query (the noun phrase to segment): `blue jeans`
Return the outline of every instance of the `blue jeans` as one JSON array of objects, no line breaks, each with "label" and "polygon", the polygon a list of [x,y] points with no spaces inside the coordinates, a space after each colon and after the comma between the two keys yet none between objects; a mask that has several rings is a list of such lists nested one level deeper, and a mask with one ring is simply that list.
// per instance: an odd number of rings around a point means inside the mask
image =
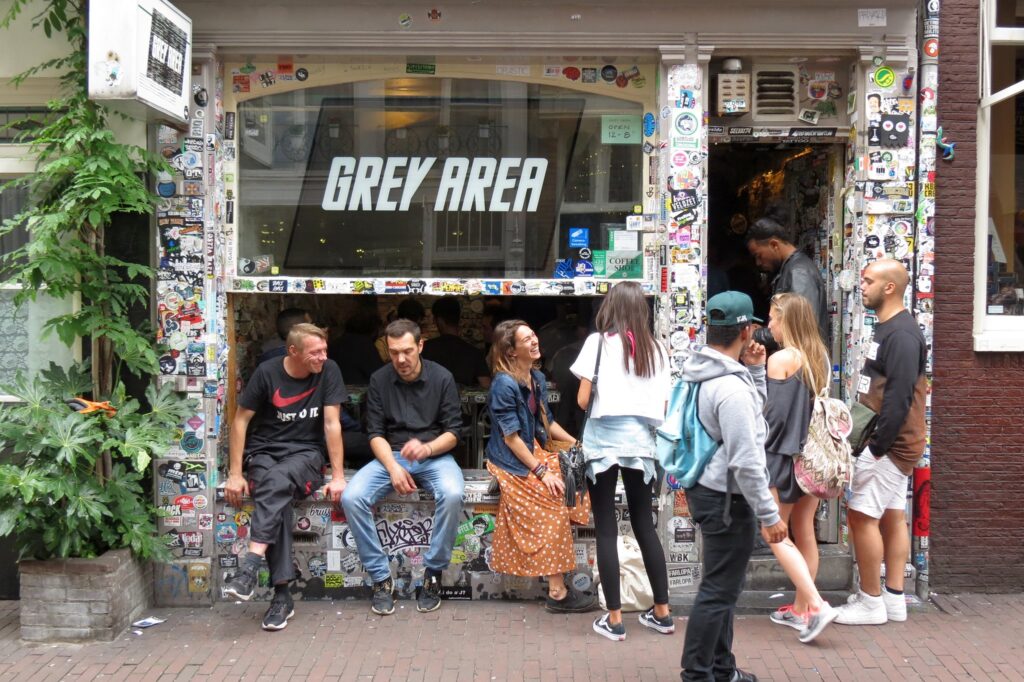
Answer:
[{"label": "blue jeans", "polygon": [[690,615],[685,635],[682,663],[684,682],[729,680],[737,667],[732,649],[735,606],[743,588],[747,565],[752,551],[756,520],[751,508],[741,493],[731,495],[731,522],[727,526],[723,519],[728,495],[698,485],[686,491],[686,497],[693,520],[700,526],[703,543],[703,566],[702,579]]},{"label": "blue jeans", "polygon": [[[457,531],[461,518],[464,481],[461,469],[450,454],[441,455],[416,462],[408,462],[397,452],[393,452],[396,462],[410,473],[417,484],[433,494],[435,499],[435,512],[428,553],[424,556],[426,569],[440,573],[449,564]],[[360,558],[368,574],[374,582],[384,581],[391,576],[388,557],[383,550],[373,517],[372,507],[393,491],[390,475],[379,460],[374,460],[359,470],[345,488],[342,500],[347,522],[355,540]]]}]

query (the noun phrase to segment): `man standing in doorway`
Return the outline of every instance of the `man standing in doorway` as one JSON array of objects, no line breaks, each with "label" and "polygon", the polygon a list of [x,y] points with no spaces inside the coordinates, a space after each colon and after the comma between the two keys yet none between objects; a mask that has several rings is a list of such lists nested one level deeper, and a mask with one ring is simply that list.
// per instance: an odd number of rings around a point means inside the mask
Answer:
[{"label": "man standing in doorway", "polygon": [[[860,283],[863,305],[876,313],[877,320],[859,381],[859,401],[878,414],[877,426],[866,447],[856,462],[848,507],[849,528],[856,555],[861,588],[840,611],[835,623],[850,625],[883,624],[889,620],[902,621],[907,619],[904,593],[904,566],[909,554],[909,536],[905,513],[908,478],[925,450],[926,342],[912,314],[904,308],[903,298],[910,279],[905,268],[899,261],[887,259],[873,262],[863,272]],[[881,565],[884,559],[886,570],[884,590],[881,584]]]},{"label": "man standing in doorway", "polygon": [[294,613],[294,605],[287,584],[296,578],[292,555],[293,499],[307,497],[323,483],[324,450],[325,444],[333,475],[323,493],[337,504],[345,487],[342,432],[340,413],[347,394],[338,366],[327,358],[327,332],[309,323],[293,324],[286,338],[287,355],[260,364],[242,392],[231,428],[228,478],[225,488],[225,497],[230,506],[240,509],[242,498],[251,493],[254,503],[248,552],[241,560],[237,574],[224,586],[224,595],[246,601],[252,598],[261,561],[266,557],[275,594],[261,624],[264,630],[282,630]]},{"label": "man standing in doorway", "polygon": [[372,374],[367,393],[367,430],[375,460],[360,469],[346,489],[342,500],[347,522],[353,534],[361,561],[373,582],[372,611],[380,616],[394,613],[394,584],[387,555],[382,547],[373,518],[373,506],[393,491],[407,495],[421,485],[435,496],[435,512],[429,550],[426,554],[424,583],[417,601],[417,611],[431,612],[440,606],[440,574],[449,564],[461,515],[464,481],[461,469],[450,453],[456,444],[461,426],[460,399],[452,373],[435,363],[421,357],[423,345],[419,325],[407,319],[398,319],[386,327],[385,336],[391,362]]},{"label": "man standing in doorway", "polygon": [[707,304],[707,345],[695,349],[682,366],[682,379],[699,383],[699,418],[709,435],[721,444],[707,464],[696,485],[685,492],[693,520],[700,526],[703,539],[702,578],[687,626],[682,661],[683,681],[729,680],[733,682],[756,682],[756,676],[738,669],[732,651],[734,614],[752,551],[756,518],[766,543],[782,542],[787,536],[787,527],[770,492],[765,450],[767,425],[762,414],[766,395],[764,347],[752,341],[753,306],[749,295],[731,290],[712,297]]},{"label": "man standing in doorway", "polygon": [[[784,226],[782,221],[770,212],[755,222],[748,230],[746,236],[748,250],[754,258],[758,268],[764,272],[775,274],[772,284],[772,295],[783,293],[794,293],[808,299],[816,315],[821,336],[827,347],[829,346],[829,317],[825,286],[818,267],[808,256],[796,248],[790,229]],[[766,326],[757,331],[755,339],[770,351],[779,347]]]}]

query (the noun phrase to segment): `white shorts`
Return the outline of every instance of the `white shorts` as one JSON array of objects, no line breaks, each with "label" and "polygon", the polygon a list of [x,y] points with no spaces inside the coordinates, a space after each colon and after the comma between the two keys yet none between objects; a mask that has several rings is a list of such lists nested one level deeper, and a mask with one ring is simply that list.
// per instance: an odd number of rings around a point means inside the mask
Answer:
[{"label": "white shorts", "polygon": [[906,506],[906,499],[909,482],[909,477],[901,472],[887,455],[877,459],[866,447],[862,454],[856,460],[851,486],[851,495],[848,501],[849,508],[875,519],[880,519],[886,510],[904,510]]}]

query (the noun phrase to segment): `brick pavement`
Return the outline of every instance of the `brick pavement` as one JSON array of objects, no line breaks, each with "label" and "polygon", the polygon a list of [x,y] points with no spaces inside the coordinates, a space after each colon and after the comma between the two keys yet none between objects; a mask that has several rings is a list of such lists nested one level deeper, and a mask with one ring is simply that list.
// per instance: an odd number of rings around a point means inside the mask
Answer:
[{"label": "brick pavement", "polygon": [[[592,615],[554,616],[533,603],[449,602],[433,614],[417,614],[411,602],[401,602],[394,616],[382,618],[370,613],[366,602],[300,602],[290,626],[280,633],[265,633],[258,628],[265,604],[221,604],[212,609],[154,609],[149,613],[169,620],[138,635],[128,632],[112,643],[85,645],[26,645],[19,640],[17,602],[0,602],[0,680],[374,680],[488,681],[495,680],[676,680],[686,618],[677,618],[677,633],[667,637],[644,629],[627,613],[627,641],[613,644],[590,631]],[[1024,596],[965,595],[958,597],[938,597],[925,613],[912,613],[907,623],[873,627],[832,626],[812,646],[797,643],[795,630],[770,624],[766,616],[740,616],[737,621],[735,647],[742,666],[766,680],[1024,680]]]}]

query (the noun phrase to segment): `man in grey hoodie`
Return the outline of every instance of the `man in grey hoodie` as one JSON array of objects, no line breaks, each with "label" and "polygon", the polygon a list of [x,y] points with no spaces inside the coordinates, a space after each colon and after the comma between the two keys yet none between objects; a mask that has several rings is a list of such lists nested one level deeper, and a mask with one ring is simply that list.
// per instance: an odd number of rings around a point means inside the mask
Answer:
[{"label": "man in grey hoodie", "polygon": [[702,580],[688,622],[682,659],[682,680],[754,682],[757,677],[737,668],[732,650],[734,607],[742,590],[746,569],[753,548],[754,518],[760,523],[762,537],[769,543],[782,542],[788,531],[770,491],[764,446],[768,427],[762,415],[766,395],[764,347],[752,341],[753,306],[749,295],[729,290],[711,298],[707,305],[707,345],[695,348],[682,366],[682,379],[700,383],[699,417],[708,434],[721,443],[694,487],[685,491],[692,518],[700,527],[703,540]]}]

